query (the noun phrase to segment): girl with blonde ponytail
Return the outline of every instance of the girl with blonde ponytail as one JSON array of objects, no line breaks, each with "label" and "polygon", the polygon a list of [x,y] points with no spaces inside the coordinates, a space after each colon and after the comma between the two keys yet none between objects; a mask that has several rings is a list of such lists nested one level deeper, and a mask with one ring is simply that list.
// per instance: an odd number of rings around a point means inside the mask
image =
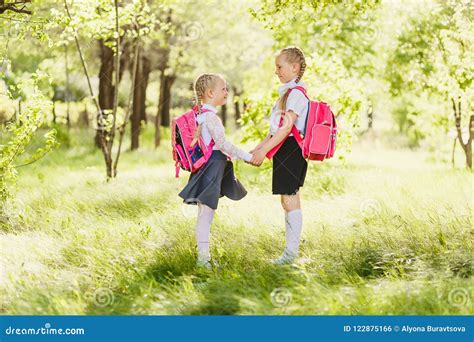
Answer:
[{"label": "girl with blonde ponytail", "polygon": [[290,131],[294,124],[300,132],[304,134],[305,122],[309,105],[309,101],[301,89],[305,88],[301,80],[307,67],[303,51],[297,47],[288,47],[279,51],[275,60],[275,73],[283,85],[279,88],[279,98],[272,109],[270,120],[270,131],[268,135],[252,152],[254,156],[254,163],[261,165],[267,153],[284,140],[282,145],[273,157],[272,188],[272,193],[281,196],[281,204],[285,215],[286,237],[286,245],[283,254],[272,262],[278,265],[291,263],[297,258],[302,227],[302,214],[300,201],[299,190],[304,184],[307,168],[307,161],[303,158],[301,149]]},{"label": "girl with blonde ponytail", "polygon": [[210,229],[214,215],[220,197],[225,196],[233,200],[240,200],[248,193],[234,175],[233,165],[229,158],[244,160],[251,163],[253,155],[235,146],[226,139],[223,125],[217,114],[217,107],[226,104],[228,94],[226,82],[220,74],[207,73],[199,76],[194,83],[195,103],[198,108],[197,120],[198,126],[192,144],[196,143],[202,137],[207,147],[214,142],[212,155],[205,165],[196,172],[192,173],[187,184],[179,194],[185,203],[198,205],[199,211],[195,232],[197,242],[198,256],[197,262],[198,266],[210,269],[212,268],[209,246]]}]

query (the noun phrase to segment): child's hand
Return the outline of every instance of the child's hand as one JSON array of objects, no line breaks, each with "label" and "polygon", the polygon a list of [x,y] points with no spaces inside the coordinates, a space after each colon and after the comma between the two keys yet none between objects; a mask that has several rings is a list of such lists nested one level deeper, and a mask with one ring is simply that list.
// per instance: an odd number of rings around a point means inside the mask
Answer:
[{"label": "child's hand", "polygon": [[251,161],[249,162],[255,166],[259,166],[262,164],[265,157],[265,154],[263,150],[262,149],[258,149],[252,153],[253,156]]}]

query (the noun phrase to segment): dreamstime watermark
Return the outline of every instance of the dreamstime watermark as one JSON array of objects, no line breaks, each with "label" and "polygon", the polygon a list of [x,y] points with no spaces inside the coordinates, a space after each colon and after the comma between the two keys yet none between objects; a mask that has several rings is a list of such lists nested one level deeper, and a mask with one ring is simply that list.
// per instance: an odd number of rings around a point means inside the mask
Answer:
[{"label": "dreamstime watermark", "polygon": [[283,202],[286,206],[292,206],[296,204],[298,200],[298,198],[296,194],[294,195],[290,195],[284,196],[282,200]]},{"label": "dreamstime watermark", "polygon": [[4,26],[0,27],[0,37],[4,37],[4,39],[15,37],[18,37],[20,34],[20,26],[18,25],[2,25]]},{"label": "dreamstime watermark", "polygon": [[290,304],[292,299],[292,294],[288,289],[281,287],[280,288],[276,288],[271,292],[270,297],[272,304],[276,307],[284,307]]},{"label": "dreamstime watermark", "polygon": [[363,216],[367,218],[371,218],[377,215],[381,212],[381,206],[379,201],[375,199],[367,199],[363,201],[362,201],[359,208],[360,212]]},{"label": "dreamstime watermark", "polygon": [[[181,211],[182,215],[186,218],[197,218],[199,215],[199,206],[186,203],[182,203],[181,206]],[[189,202],[193,202],[200,203],[199,199],[194,198],[188,199]]]},{"label": "dreamstime watermark", "polygon": [[197,22],[192,22],[185,24],[182,29],[182,35],[186,41],[192,41],[197,40],[201,38],[203,33],[203,27],[201,23]]},{"label": "dreamstime watermark", "polygon": [[85,335],[85,328],[53,328],[50,323],[45,323],[44,327],[36,328],[17,328],[9,326],[9,327],[5,329],[5,334],[8,335]]},{"label": "dreamstime watermark", "polygon": [[114,295],[112,291],[108,288],[98,288],[94,291],[93,296],[93,302],[95,306],[102,307],[102,308],[113,304],[114,300]]},{"label": "dreamstime watermark", "polygon": [[365,30],[364,39],[365,37],[367,41],[371,42],[375,42],[380,36],[380,32],[377,27],[373,26],[368,26]]},{"label": "dreamstime watermark", "polygon": [[0,206],[0,220],[9,224],[13,225],[17,224],[19,220],[25,216],[27,208],[26,204],[22,200],[18,199],[8,199]]},{"label": "dreamstime watermark", "polygon": [[469,291],[465,288],[455,288],[451,289],[448,295],[448,301],[450,305],[458,307],[463,307],[469,305],[471,301],[470,295]]},{"label": "dreamstime watermark", "polygon": [[280,109],[276,111],[276,115],[275,115],[270,118],[270,122],[271,126],[275,127],[279,127],[282,129],[290,129],[293,125],[290,116],[285,114],[285,111],[284,111]]}]

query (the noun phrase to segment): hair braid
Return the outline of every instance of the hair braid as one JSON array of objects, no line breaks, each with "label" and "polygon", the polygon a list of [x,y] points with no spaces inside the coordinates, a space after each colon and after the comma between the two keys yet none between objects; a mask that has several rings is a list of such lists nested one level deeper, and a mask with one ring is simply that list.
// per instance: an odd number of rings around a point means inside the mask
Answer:
[{"label": "hair braid", "polygon": [[[224,79],[221,75],[213,73],[205,73],[198,76],[194,83],[193,87],[195,100],[195,104],[198,109],[198,113],[201,114],[202,112],[202,102],[204,97],[207,90],[213,88],[218,78]],[[202,124],[199,124],[197,128],[191,145],[194,145],[198,140],[200,136],[202,129]]]},{"label": "hair braid", "polygon": [[295,46],[291,46],[293,47],[288,47],[283,49],[278,53],[281,55],[285,55],[286,59],[289,63],[295,63],[300,65],[300,69],[296,80],[297,84],[301,79],[302,78],[306,68],[306,62],[305,57],[303,51],[299,48]]},{"label": "hair braid", "polygon": [[[281,50],[277,55],[284,55],[287,61],[286,62],[299,64],[300,68],[298,75],[296,79],[296,83],[299,83],[305,71],[306,67],[306,62],[304,54],[302,50],[295,46],[291,46],[293,47],[288,47]],[[286,104],[289,94],[289,89],[281,99],[280,104],[280,109],[285,111]]]}]

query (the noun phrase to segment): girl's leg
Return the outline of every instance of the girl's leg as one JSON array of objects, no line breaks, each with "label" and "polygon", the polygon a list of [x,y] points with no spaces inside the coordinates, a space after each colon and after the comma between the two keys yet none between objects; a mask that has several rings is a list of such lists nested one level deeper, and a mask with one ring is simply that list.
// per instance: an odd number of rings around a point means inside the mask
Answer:
[{"label": "girl's leg", "polygon": [[198,252],[198,263],[209,263],[210,259],[209,245],[210,231],[211,224],[214,216],[214,210],[207,206],[203,204],[198,204],[199,209],[198,216],[195,233],[196,237]]},{"label": "girl's leg", "polygon": [[298,256],[298,252],[302,227],[302,216],[300,199],[299,192],[294,195],[281,195],[281,203],[285,213],[286,238],[286,242],[285,251],[282,257],[284,260],[279,261],[286,262],[290,262]]}]

